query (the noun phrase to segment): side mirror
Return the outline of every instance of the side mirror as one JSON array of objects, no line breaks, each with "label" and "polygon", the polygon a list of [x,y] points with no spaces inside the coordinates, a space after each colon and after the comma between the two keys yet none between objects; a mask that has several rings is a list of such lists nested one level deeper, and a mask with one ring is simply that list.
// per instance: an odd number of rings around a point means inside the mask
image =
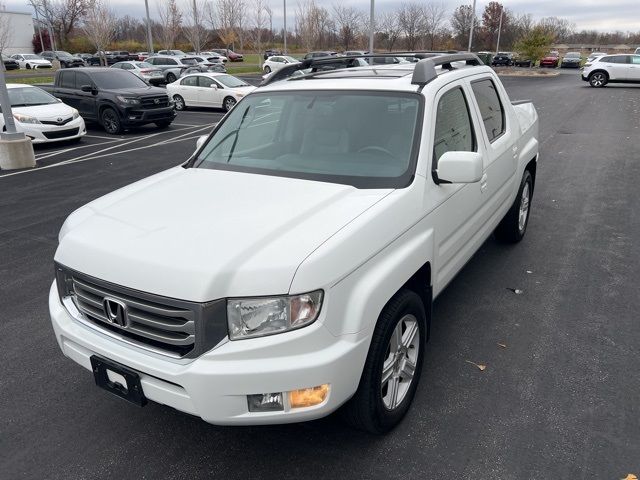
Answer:
[{"label": "side mirror", "polygon": [[81,87],[81,91],[87,93],[92,92],[93,89],[91,85],[82,85]]},{"label": "side mirror", "polygon": [[216,89],[218,88],[216,84],[212,84],[211,83],[210,88],[218,90]]},{"label": "side mirror", "polygon": [[450,151],[443,154],[438,161],[438,168],[433,172],[436,183],[466,184],[479,182],[483,174],[483,159],[481,154],[474,152]]},{"label": "side mirror", "polygon": [[196,146],[196,150],[199,150],[206,141],[208,139],[208,135],[202,135],[197,139]]}]

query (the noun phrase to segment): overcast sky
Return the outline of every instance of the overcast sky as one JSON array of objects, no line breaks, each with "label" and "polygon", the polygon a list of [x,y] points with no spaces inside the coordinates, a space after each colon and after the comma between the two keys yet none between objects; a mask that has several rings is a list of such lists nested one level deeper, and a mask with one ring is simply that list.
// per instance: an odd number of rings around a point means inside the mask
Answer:
[{"label": "overcast sky", "polygon": [[[577,30],[592,29],[603,31],[640,31],[640,0],[505,0],[501,3],[516,14],[531,13],[537,19],[547,16],[556,16],[566,18],[576,24]],[[144,14],[144,0],[108,0],[113,8],[121,15],[127,14],[142,18]],[[351,5],[368,12],[370,4],[367,0],[316,0],[318,4],[328,7],[336,3]],[[282,27],[282,0],[266,0],[274,12],[274,28]],[[26,0],[5,0],[8,9],[18,11],[30,11]],[[376,0],[376,11],[389,10],[400,4],[403,0]],[[442,3],[450,13],[465,0],[435,0],[435,3]],[[297,0],[287,0],[289,26],[293,24]],[[157,17],[157,0],[149,0],[151,17]],[[476,9],[479,15],[488,1],[478,0]],[[180,4],[184,4],[189,0],[177,0]]]}]

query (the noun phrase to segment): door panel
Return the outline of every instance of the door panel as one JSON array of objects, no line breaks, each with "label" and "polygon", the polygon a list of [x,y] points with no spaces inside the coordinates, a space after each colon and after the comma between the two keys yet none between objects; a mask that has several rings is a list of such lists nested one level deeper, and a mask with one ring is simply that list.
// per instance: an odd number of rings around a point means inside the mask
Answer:
[{"label": "door panel", "polygon": [[[442,290],[475,251],[478,240],[474,241],[481,227],[479,216],[483,206],[483,196],[480,189],[480,182],[471,184],[436,184],[432,178],[428,182],[426,203],[432,208],[431,218],[435,234],[434,271],[434,294]],[[468,95],[461,81],[442,89],[437,95],[431,108],[427,107],[427,112],[431,111],[433,116],[431,123],[426,121],[424,125],[436,125],[434,132],[424,132],[431,139],[432,169],[437,169],[437,162],[441,155],[447,151],[477,151],[484,154],[484,146],[477,141],[478,126],[470,114]],[[431,177],[431,172],[427,172],[427,176]]]}]

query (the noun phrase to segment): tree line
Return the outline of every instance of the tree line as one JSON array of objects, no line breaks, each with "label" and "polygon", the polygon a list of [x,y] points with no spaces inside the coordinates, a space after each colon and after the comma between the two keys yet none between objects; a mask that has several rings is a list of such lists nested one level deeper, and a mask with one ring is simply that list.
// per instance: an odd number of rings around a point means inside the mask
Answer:
[{"label": "tree line", "polygon": [[[500,50],[514,50],[535,38],[537,42],[550,43],[640,44],[640,32],[617,32],[577,31],[574,24],[564,18],[548,17],[535,20],[531,14],[514,12],[497,1],[492,1],[481,11],[473,13],[471,5],[462,4],[450,12],[438,1],[406,1],[393,10],[380,12],[375,19],[375,45],[377,50],[467,50],[472,22],[474,26],[472,51],[496,51],[500,30]],[[284,40],[284,31],[273,27],[273,11],[266,0],[190,0],[182,7],[174,0],[149,0],[156,12],[150,26],[156,46],[167,49],[180,47],[198,51],[213,47],[260,51],[267,46],[280,46]],[[28,0],[36,11],[46,34],[41,49],[45,47],[51,33],[58,48],[76,51],[89,49],[104,50],[116,45],[127,46],[129,50],[146,50],[146,21],[129,15],[118,16],[106,0]],[[305,51],[321,49],[346,50],[368,48],[369,14],[367,10],[341,3],[325,6],[314,0],[296,0],[290,13],[287,41],[290,50]]]}]

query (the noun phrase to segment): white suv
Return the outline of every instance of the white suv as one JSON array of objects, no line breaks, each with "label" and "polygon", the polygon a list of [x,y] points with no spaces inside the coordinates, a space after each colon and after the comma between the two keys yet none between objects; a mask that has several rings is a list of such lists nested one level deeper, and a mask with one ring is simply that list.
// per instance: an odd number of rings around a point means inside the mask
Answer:
[{"label": "white suv", "polygon": [[640,55],[622,54],[624,55],[607,55],[596,58],[584,65],[584,69],[581,76],[582,80],[587,81],[593,87],[603,87],[608,83],[640,83]]},{"label": "white suv", "polygon": [[322,417],[341,407],[355,427],[384,433],[399,422],[408,409],[416,391],[429,332],[432,302],[493,231],[503,241],[518,242],[526,232],[538,158],[538,117],[531,102],[511,103],[497,75],[470,53],[420,59],[419,63],[331,70],[324,63],[344,61],[338,57],[304,61],[296,67],[313,72],[283,80],[284,68],[237,104],[187,162],[92,201],[69,216],[60,231],[49,303],[56,338],[64,354],[92,372],[98,386],[141,406],[149,399],[201,417],[214,424],[266,424],[302,421]]}]

